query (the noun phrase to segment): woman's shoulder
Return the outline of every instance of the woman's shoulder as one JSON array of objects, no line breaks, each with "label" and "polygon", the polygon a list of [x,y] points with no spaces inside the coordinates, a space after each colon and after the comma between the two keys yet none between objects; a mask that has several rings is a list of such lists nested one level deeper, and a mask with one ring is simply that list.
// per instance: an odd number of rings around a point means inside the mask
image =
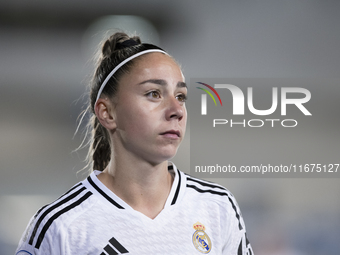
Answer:
[{"label": "woman's shoulder", "polygon": [[231,192],[225,187],[224,186],[217,183],[202,179],[193,176],[185,173],[183,174],[186,176],[187,182],[187,187],[195,190],[200,193],[207,193],[225,196],[233,196]]},{"label": "woman's shoulder", "polygon": [[230,190],[223,186],[217,183],[205,180],[192,176],[188,174],[184,173],[184,175],[186,178],[186,192],[188,197],[197,201],[201,201],[210,204],[217,204],[220,206],[230,209],[234,211],[239,211],[239,207],[235,197]]},{"label": "woman's shoulder", "polygon": [[201,194],[210,194],[218,196],[224,196],[229,197],[229,196],[233,197],[233,195],[227,188],[222,185],[215,182],[210,181],[198,178],[191,175],[185,173],[186,178],[187,182],[187,188],[192,189]]},{"label": "woman's shoulder", "polygon": [[195,207],[197,212],[201,210],[209,211],[213,216],[216,213],[221,213],[223,220],[234,220],[235,224],[239,226],[239,229],[243,229],[243,221],[241,211],[234,195],[226,188],[220,184],[205,180],[194,177],[187,174],[183,174],[186,176],[186,204],[190,205]]},{"label": "woman's shoulder", "polygon": [[225,187],[217,183],[195,177],[177,168],[177,166],[171,162],[169,163],[168,169],[177,172],[176,177],[177,175],[181,178],[178,179],[183,179],[183,183],[181,186],[185,187],[186,191],[186,193],[189,193],[194,196],[199,196],[203,198],[205,197],[211,199],[213,198],[225,200],[224,198],[232,198],[234,197],[232,193]]},{"label": "woman's shoulder", "polygon": [[39,249],[42,244],[47,240],[58,236],[64,229],[69,227],[71,222],[89,207],[89,199],[92,194],[83,184],[83,182],[79,182],[53,202],[44,206],[38,210],[31,220],[27,227],[22,239],[22,242],[29,246]]}]

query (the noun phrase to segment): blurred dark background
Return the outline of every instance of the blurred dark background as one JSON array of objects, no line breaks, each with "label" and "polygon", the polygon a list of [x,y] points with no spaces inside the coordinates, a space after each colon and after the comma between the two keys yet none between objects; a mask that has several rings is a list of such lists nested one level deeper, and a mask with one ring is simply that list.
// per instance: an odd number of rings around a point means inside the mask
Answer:
[{"label": "blurred dark background", "polygon": [[[1,108],[0,151],[1,176],[0,181],[0,255],[13,254],[22,233],[31,217],[39,207],[55,199],[66,190],[86,176],[86,171],[79,172],[85,165],[83,161],[86,151],[72,152],[81,142],[81,132],[74,136],[77,125],[77,118],[84,107],[88,82],[93,72],[93,57],[96,47],[108,30],[113,32],[119,29],[139,35],[146,41],[158,44],[165,49],[180,62],[187,80],[194,77],[223,78],[289,78],[328,79],[332,85],[316,88],[307,88],[318,92],[311,95],[318,97],[320,104],[338,105],[340,71],[340,1],[297,0],[277,1],[266,0],[250,1],[232,0],[228,1],[180,0],[166,1],[147,0],[139,2],[128,0],[69,1],[13,0],[0,2],[0,104]],[[249,236],[256,255],[319,255],[338,254],[340,249],[339,239],[340,235],[340,183],[339,179],[292,179],[286,178],[264,179],[257,178],[251,179],[240,178],[236,179],[213,179],[231,190],[237,198],[245,219]],[[182,171],[189,172],[190,127],[187,136],[174,161]],[[338,114],[320,133],[320,139],[326,143],[339,138]],[[337,153],[339,147],[324,147],[324,153]],[[314,117],[321,122],[327,113],[320,112]],[[305,146],[320,146],[307,142]]]}]

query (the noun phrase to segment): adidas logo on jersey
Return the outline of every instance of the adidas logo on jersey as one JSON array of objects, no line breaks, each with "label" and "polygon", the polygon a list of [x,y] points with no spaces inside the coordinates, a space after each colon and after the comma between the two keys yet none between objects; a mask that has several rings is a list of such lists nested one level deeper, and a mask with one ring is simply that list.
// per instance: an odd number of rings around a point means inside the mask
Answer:
[{"label": "adidas logo on jersey", "polygon": [[109,241],[109,244],[104,247],[103,250],[106,252],[103,252],[99,255],[109,255],[126,254],[130,252],[124,248],[113,236]]}]

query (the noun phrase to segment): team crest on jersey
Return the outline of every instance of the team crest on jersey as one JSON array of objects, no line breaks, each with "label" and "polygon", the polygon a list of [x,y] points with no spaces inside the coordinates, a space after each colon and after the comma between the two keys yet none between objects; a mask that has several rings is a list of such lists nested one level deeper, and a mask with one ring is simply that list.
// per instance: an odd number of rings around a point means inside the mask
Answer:
[{"label": "team crest on jersey", "polygon": [[205,226],[199,222],[198,222],[194,224],[193,227],[196,231],[194,232],[192,240],[195,247],[199,252],[207,254],[208,253],[211,251],[212,247],[211,241],[209,237],[205,231]]}]

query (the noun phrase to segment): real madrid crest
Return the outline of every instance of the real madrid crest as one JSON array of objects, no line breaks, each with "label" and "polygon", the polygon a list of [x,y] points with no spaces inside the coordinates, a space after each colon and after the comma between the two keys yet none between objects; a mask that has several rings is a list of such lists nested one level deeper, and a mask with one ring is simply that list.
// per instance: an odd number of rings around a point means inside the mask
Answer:
[{"label": "real madrid crest", "polygon": [[212,247],[211,241],[209,237],[205,231],[205,226],[199,222],[198,222],[194,224],[193,227],[196,231],[194,232],[192,240],[195,247],[199,252],[207,254],[208,253],[211,251]]}]

